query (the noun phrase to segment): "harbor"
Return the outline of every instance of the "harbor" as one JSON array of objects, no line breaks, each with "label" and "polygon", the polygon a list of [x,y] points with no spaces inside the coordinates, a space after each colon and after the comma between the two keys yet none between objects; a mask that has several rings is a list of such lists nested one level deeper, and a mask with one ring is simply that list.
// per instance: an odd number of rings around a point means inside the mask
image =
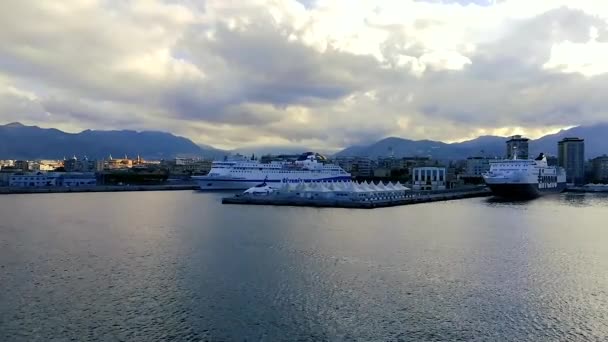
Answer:
[{"label": "harbor", "polygon": [[572,186],[567,188],[565,192],[582,193],[608,193],[608,185],[604,184],[587,184],[583,186]]},{"label": "harbor", "polygon": [[413,191],[397,183],[393,184],[373,183],[340,182],[330,183],[299,184],[295,186],[285,185],[277,190],[265,186],[249,189],[253,191],[221,199],[223,204],[260,205],[287,206],[299,206],[323,208],[373,209],[378,208],[399,206],[423,203],[489,196],[491,192],[484,186],[469,187],[456,189]]},{"label": "harbor", "polygon": [[31,194],[54,193],[73,193],[96,192],[119,192],[142,191],[168,191],[191,190],[199,189],[197,185],[187,184],[161,184],[159,185],[100,185],[71,187],[0,187],[0,195],[17,194]]}]

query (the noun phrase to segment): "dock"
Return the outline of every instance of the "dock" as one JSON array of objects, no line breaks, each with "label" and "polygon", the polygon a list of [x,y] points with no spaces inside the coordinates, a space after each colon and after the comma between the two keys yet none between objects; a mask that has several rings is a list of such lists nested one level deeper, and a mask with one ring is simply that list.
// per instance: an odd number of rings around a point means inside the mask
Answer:
[{"label": "dock", "polygon": [[30,194],[53,193],[75,193],[98,192],[120,192],[143,191],[168,191],[191,190],[199,189],[197,185],[185,184],[164,184],[162,185],[104,185],[90,186],[68,187],[0,187],[0,195],[5,194]]},{"label": "dock", "polygon": [[565,191],[565,192],[580,193],[608,193],[608,185],[604,185],[602,184],[600,185],[595,184],[591,185],[579,186],[575,186],[567,187]]},{"label": "dock", "polygon": [[439,191],[404,191],[402,195],[389,198],[324,198],[318,197],[310,198],[295,196],[254,195],[240,194],[222,199],[222,204],[261,205],[284,206],[301,206],[306,207],[329,208],[372,209],[416,204],[469,198],[490,196],[491,192],[486,187],[475,187],[477,188],[443,190]]}]

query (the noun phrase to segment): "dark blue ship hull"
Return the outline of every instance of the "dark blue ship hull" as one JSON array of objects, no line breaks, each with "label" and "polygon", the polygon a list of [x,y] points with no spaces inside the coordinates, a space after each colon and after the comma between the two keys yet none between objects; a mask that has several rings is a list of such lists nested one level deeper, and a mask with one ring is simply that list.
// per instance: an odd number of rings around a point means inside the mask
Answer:
[{"label": "dark blue ship hull", "polygon": [[546,184],[522,184],[488,184],[489,187],[494,195],[499,197],[517,199],[526,199],[535,198],[546,194],[563,192],[566,187],[566,183],[557,183],[550,186]]}]

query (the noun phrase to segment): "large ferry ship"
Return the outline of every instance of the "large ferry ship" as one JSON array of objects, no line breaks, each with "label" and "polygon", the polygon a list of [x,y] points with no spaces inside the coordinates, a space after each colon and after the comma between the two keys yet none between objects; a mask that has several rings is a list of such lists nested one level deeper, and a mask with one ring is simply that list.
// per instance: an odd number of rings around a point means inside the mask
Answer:
[{"label": "large ferry ship", "polygon": [[238,161],[214,161],[208,175],[193,177],[198,183],[202,190],[239,190],[248,189],[262,183],[279,185],[281,183],[303,183],[327,181],[351,181],[351,175],[338,166],[327,162],[325,157],[317,153],[308,152],[301,155],[294,161],[273,161],[269,163],[263,163],[254,160]]},{"label": "large ferry ship", "polygon": [[490,162],[490,171],[483,174],[483,178],[493,194],[500,197],[517,198],[532,198],[537,197],[545,193],[553,193],[562,192],[566,187],[566,173],[563,168],[548,165],[546,157],[541,153],[535,160],[513,159],[494,161]]}]

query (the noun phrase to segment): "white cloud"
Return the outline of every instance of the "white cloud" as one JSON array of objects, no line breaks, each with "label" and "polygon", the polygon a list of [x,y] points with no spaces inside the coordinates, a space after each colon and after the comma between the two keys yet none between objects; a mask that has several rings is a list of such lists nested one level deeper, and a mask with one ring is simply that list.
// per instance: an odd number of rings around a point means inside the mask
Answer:
[{"label": "white cloud", "polygon": [[43,1],[25,0],[0,2],[0,121],[21,121],[73,130],[89,128],[119,128],[168,130],[200,142],[225,148],[266,144],[319,146],[327,150],[392,135],[453,141],[468,138],[474,134],[523,132],[532,136],[568,126],[605,120],[608,103],[602,92],[608,81],[608,5],[601,1],[583,0],[574,3],[567,0],[445,1],[384,0],[336,1],[255,0],[239,2],[221,0],[191,1],[138,0],[134,1],[97,0]]}]

